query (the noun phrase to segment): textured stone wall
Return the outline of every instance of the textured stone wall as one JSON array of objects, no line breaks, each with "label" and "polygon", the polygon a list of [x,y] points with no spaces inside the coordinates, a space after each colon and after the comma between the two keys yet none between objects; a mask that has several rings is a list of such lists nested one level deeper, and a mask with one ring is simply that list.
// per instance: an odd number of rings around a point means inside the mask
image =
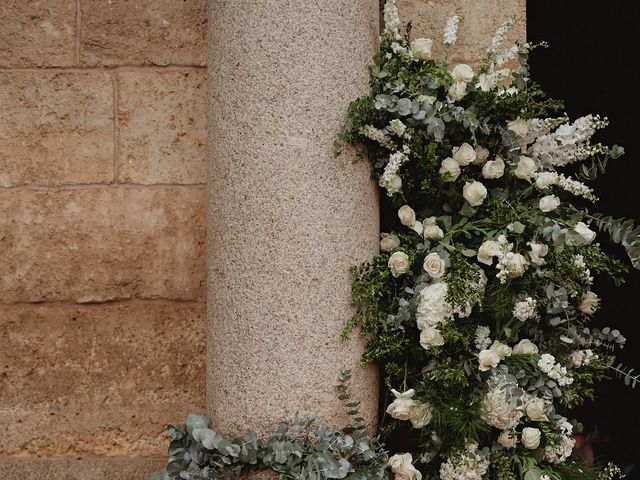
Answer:
[{"label": "textured stone wall", "polygon": [[205,316],[206,144],[206,0],[3,0],[0,9],[0,431],[0,478],[141,478],[162,462],[133,460],[166,455],[166,444],[162,433],[167,422],[180,422],[189,411],[204,411]]}]

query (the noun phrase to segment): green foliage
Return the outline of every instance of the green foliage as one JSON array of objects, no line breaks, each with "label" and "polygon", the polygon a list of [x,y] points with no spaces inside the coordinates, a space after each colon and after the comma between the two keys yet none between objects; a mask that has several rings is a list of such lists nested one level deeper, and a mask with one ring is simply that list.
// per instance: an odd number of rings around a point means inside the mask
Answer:
[{"label": "green foliage", "polygon": [[591,216],[598,229],[609,234],[611,239],[614,243],[622,245],[625,249],[633,265],[636,269],[640,269],[640,226],[636,226],[633,220],[629,219],[617,219],[611,216],[605,216],[604,214],[596,213]]}]

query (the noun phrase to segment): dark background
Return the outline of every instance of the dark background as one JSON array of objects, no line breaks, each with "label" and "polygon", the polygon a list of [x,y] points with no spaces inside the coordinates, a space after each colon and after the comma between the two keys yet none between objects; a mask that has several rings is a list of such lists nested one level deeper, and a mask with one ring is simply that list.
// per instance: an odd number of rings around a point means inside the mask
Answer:
[{"label": "dark background", "polygon": [[[638,98],[639,79],[637,61],[638,35],[640,31],[640,8],[637,2],[605,2],[529,0],[527,10],[527,37],[530,42],[548,41],[550,48],[535,50],[530,58],[532,76],[552,97],[564,100],[567,113],[573,118],[590,113],[598,113],[611,119],[609,128],[598,135],[597,139],[608,145],[619,144],[625,148],[626,155],[610,162],[606,174],[595,181],[596,193],[602,200],[591,210],[640,221],[640,105]],[[640,479],[640,385],[634,391],[619,380],[611,380],[598,388],[598,399],[583,406],[577,414],[588,432],[598,432],[592,442],[595,457],[612,460],[629,472],[628,479]],[[627,339],[627,345],[618,357],[626,365],[640,367],[640,321],[637,313],[640,308],[640,272],[633,269],[623,287],[616,288],[603,278],[593,288],[603,299],[603,306],[594,324],[618,328]],[[613,248],[609,251],[626,256],[621,249]]]}]

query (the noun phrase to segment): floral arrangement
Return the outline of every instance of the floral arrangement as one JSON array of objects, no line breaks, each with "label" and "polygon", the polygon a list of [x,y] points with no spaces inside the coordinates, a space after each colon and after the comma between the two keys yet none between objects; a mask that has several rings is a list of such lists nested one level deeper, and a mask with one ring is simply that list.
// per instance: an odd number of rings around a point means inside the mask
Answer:
[{"label": "floral arrangement", "polygon": [[[536,46],[526,43],[503,47],[512,21],[505,22],[494,35],[482,65],[450,64],[432,59],[432,39],[410,39],[410,24],[403,35],[395,0],[387,0],[384,6],[385,28],[372,70],[372,95],[356,99],[349,107],[349,121],[336,144],[338,152],[344,143],[362,146],[390,206],[397,210],[396,233],[382,233],[380,254],[372,262],[353,268],[356,313],[345,331],[345,337],[357,325],[369,338],[363,360],[381,365],[388,393],[387,408],[381,422],[381,436],[403,446],[409,453],[391,456],[389,465],[397,480],[488,480],[611,479],[621,475],[617,467],[588,465],[573,453],[580,424],[571,417],[571,409],[594,396],[594,383],[614,373],[635,386],[639,378],[623,367],[614,365],[614,353],[626,340],[618,330],[590,326],[601,300],[592,287],[595,275],[602,275],[619,285],[628,267],[602,250],[598,230],[626,249],[633,266],[640,267],[640,231],[631,222],[589,212],[597,197],[587,182],[604,173],[608,160],[623,155],[622,147],[609,148],[592,140],[597,131],[607,125],[607,119],[590,114],[571,122],[561,113],[562,103],[550,99],[530,80],[526,56]],[[445,53],[455,42],[461,17],[453,16],[443,29]]]}]

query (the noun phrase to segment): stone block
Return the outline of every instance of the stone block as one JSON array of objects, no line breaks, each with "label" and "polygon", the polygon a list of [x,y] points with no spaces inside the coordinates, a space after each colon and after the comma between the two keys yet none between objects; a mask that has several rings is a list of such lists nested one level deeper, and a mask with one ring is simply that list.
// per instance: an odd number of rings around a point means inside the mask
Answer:
[{"label": "stone block", "polygon": [[0,67],[62,66],[69,66],[74,64],[75,58],[76,0],[4,0],[0,9]]},{"label": "stone block", "polygon": [[207,107],[206,90],[207,78],[206,71],[193,69],[184,71],[146,72],[123,72],[118,74],[119,103],[118,108],[119,141],[118,150],[118,177],[119,181],[145,184],[162,183],[185,184],[206,183],[207,168],[206,135]]},{"label": "stone block", "polygon": [[18,189],[0,190],[0,249],[3,253],[3,260],[0,264],[0,303],[67,301],[83,303],[102,302],[131,298],[152,299],[200,300],[205,296],[205,188],[197,186],[183,187],[153,187],[111,186],[52,190]]},{"label": "stone block", "polygon": [[0,350],[0,424],[2,428],[1,455],[87,455],[164,456],[168,443],[163,433],[167,423],[183,422],[189,412],[204,412],[204,399],[206,334],[205,329],[205,307],[204,303],[129,302],[122,304],[94,305],[26,305],[0,306],[0,336],[3,340]]},{"label": "stone block", "polygon": [[171,64],[184,65],[204,65],[206,54],[206,0],[82,0],[82,16],[80,58],[81,64],[90,66],[103,65],[167,65]]},{"label": "stone block", "polygon": [[113,88],[111,74],[104,72],[2,71],[0,77],[0,169],[0,187],[28,184],[56,185],[70,183],[103,183],[113,181],[114,149],[114,125]]}]

